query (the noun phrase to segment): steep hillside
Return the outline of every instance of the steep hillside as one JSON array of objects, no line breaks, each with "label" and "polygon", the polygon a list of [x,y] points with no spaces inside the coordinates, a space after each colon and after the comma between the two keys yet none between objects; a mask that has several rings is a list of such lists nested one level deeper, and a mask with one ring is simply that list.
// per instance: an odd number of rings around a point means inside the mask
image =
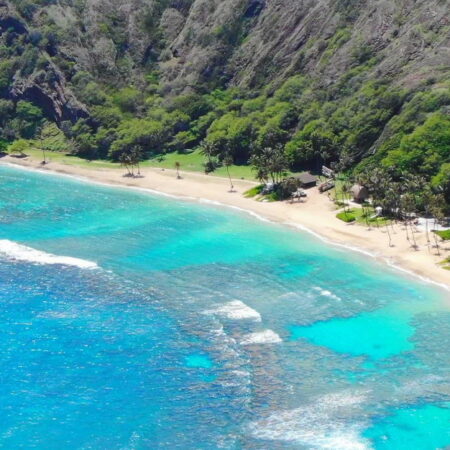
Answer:
[{"label": "steep hillside", "polygon": [[450,6],[447,0],[420,2],[412,0],[0,0],[0,125],[4,141],[37,136],[47,120],[59,124],[74,152],[87,157],[107,157],[119,159],[133,150],[143,158],[166,151],[184,151],[201,146],[204,150],[210,170],[230,156],[235,163],[245,163],[266,148],[282,147],[287,163],[293,168],[318,168],[322,163],[337,164],[342,170],[364,171],[381,164],[398,180],[405,172],[419,175],[450,198],[450,139],[446,134],[450,104]]}]

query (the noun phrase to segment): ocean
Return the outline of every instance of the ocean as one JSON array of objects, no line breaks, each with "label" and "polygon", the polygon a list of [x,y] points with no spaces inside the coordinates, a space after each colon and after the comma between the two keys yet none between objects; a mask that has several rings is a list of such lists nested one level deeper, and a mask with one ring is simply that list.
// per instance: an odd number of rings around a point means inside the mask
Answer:
[{"label": "ocean", "polygon": [[262,221],[244,212],[127,189],[87,183],[69,177],[46,174],[0,165],[0,447],[15,449],[176,449],[435,449],[450,446],[450,304],[448,291],[405,274],[358,252],[324,243],[312,235]]}]

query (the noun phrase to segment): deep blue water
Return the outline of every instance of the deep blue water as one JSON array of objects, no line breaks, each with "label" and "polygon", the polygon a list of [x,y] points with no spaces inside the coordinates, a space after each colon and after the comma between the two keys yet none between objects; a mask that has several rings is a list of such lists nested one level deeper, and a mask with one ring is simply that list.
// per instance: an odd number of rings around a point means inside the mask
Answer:
[{"label": "deep blue water", "polygon": [[[88,184],[67,178],[0,166],[0,447],[51,449],[71,448],[146,449],[249,449],[320,448],[435,449],[450,446],[450,313],[448,292],[405,276],[362,255],[326,245],[310,235],[263,223],[243,213],[129,190]],[[98,268],[81,268],[71,261],[67,264],[53,264],[52,255],[72,257],[97,263]]]}]

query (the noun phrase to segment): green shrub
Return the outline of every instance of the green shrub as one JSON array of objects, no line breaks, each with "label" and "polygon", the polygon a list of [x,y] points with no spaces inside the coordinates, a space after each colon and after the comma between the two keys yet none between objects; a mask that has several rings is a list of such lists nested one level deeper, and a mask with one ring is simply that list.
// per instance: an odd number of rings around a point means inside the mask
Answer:
[{"label": "green shrub", "polygon": [[260,194],[264,186],[265,185],[259,185],[247,190],[244,194],[244,196],[247,198],[252,198]]},{"label": "green shrub", "polygon": [[350,223],[355,221],[356,219],[356,217],[353,211],[345,212],[346,211],[342,212],[341,212],[336,215],[337,218],[347,223]]}]

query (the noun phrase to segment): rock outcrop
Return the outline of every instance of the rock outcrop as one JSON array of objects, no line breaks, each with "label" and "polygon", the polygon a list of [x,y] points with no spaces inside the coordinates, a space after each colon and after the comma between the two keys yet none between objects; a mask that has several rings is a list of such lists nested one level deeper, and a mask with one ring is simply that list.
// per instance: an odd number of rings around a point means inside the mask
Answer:
[{"label": "rock outcrop", "polygon": [[[0,32],[4,34],[11,29],[18,34],[28,34],[33,30],[50,30],[58,41],[51,53],[45,74],[34,73],[26,77],[15,77],[11,90],[12,98],[34,98],[46,105],[47,112],[57,120],[73,120],[87,113],[66,84],[74,72],[86,71],[111,84],[139,84],[144,74],[157,70],[168,92],[233,85],[256,88],[278,83],[291,75],[302,73],[317,79],[324,86],[333,85],[356,66],[363,66],[365,78],[389,77],[395,84],[413,87],[427,80],[433,84],[444,77],[450,61],[450,23],[448,1],[430,0],[426,2],[377,0],[57,0],[42,6],[36,5],[25,13],[16,9],[13,2],[2,0],[0,4]],[[61,63],[70,64],[70,69],[59,67]]]}]

